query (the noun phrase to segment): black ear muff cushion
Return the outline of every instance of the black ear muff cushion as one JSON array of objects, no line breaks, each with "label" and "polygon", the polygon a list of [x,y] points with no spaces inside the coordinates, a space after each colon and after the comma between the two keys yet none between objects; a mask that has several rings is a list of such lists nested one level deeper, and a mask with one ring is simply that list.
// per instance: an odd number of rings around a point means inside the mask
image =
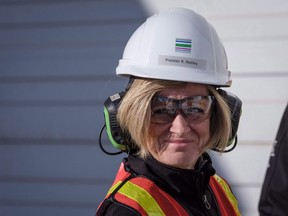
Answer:
[{"label": "black ear muff cushion", "polygon": [[221,89],[217,89],[218,93],[221,95],[228,105],[230,109],[231,116],[232,130],[232,134],[229,140],[228,146],[234,143],[235,146],[237,144],[237,140],[235,140],[237,136],[237,132],[240,120],[242,109],[242,101],[235,95],[230,92],[225,91]]}]

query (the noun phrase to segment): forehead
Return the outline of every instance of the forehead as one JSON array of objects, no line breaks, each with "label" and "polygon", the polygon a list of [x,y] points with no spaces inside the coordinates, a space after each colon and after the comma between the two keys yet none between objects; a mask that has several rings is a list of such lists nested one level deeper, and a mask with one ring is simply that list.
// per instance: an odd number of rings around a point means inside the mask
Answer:
[{"label": "forehead", "polygon": [[200,95],[203,96],[208,95],[209,92],[208,89],[207,85],[204,84],[188,83],[181,87],[173,88],[167,88],[164,90],[160,91],[157,95],[164,97],[169,97],[177,99],[182,99],[186,97],[192,96],[196,96]]}]

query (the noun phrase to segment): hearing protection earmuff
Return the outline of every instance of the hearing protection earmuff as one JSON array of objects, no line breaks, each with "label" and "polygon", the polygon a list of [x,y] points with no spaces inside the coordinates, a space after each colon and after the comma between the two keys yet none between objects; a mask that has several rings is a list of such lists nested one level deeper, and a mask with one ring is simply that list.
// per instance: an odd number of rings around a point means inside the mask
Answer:
[{"label": "hearing protection earmuff", "polygon": [[125,94],[125,92],[121,92],[116,94],[109,97],[104,103],[104,115],[106,127],[106,131],[109,139],[113,146],[122,151],[126,151],[127,147],[125,143],[123,131],[122,130],[118,124],[116,116],[119,105],[122,99]]},{"label": "hearing protection earmuff", "polygon": [[[105,124],[100,133],[99,140],[100,146],[103,151],[108,154],[112,155],[131,151],[128,144],[130,139],[129,134],[125,134],[118,124],[116,116],[119,105],[124,96],[126,92],[130,87],[134,79],[130,79],[128,86],[125,91],[120,92],[109,97],[104,103],[104,114]],[[221,89],[217,89],[218,93],[222,96],[227,103],[230,109],[231,114],[232,130],[232,134],[229,140],[227,147],[223,152],[230,152],[236,147],[237,143],[237,132],[241,114],[242,101],[235,95],[229,92],[225,91]],[[106,132],[109,140],[113,146],[120,150],[120,152],[112,153],[106,151],[103,147],[101,143],[101,135],[105,127],[106,125]],[[215,148],[214,151],[220,151],[219,149]]]},{"label": "hearing protection earmuff", "polygon": [[[125,94],[128,90],[132,84],[135,78],[131,75],[130,78],[126,88],[125,91],[120,92],[108,97],[104,103],[104,115],[105,123],[100,132],[99,139],[99,144],[102,151],[107,154],[111,155],[115,155],[119,154],[123,152],[130,152],[130,146],[127,144],[132,141],[130,141],[130,135],[126,133],[124,135],[124,132],[120,127],[117,121],[117,111],[120,104]],[[107,151],[103,148],[101,139],[102,133],[105,127],[106,127],[106,132],[109,140],[114,147],[120,150],[120,152],[118,152],[112,153]]]},{"label": "hearing protection earmuff", "polygon": [[[229,107],[231,116],[232,133],[229,139],[227,147],[224,151],[225,152],[229,152],[233,150],[236,147],[237,143],[237,132],[240,120],[242,109],[242,101],[235,95],[230,92],[225,91],[222,89],[217,89],[217,91],[222,97],[225,100]],[[211,150],[218,151],[218,152],[220,151],[216,148]]]}]

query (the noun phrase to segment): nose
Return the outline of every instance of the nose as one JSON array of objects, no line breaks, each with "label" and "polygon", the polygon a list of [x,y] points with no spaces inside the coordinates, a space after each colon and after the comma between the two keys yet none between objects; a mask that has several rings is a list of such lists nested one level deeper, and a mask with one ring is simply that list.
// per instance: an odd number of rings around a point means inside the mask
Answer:
[{"label": "nose", "polygon": [[171,125],[170,130],[171,133],[174,133],[181,136],[182,135],[188,133],[191,129],[189,125],[181,113],[178,113],[174,119]]}]

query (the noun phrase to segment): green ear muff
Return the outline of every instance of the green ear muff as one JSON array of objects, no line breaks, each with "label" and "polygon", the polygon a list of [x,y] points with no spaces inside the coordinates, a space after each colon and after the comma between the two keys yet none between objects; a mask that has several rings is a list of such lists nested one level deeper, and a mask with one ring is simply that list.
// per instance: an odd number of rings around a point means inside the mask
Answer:
[{"label": "green ear muff", "polygon": [[[104,114],[105,124],[101,130],[100,132],[99,139],[99,145],[103,152],[110,155],[115,155],[119,154],[123,152],[131,153],[133,152],[130,146],[128,145],[132,145],[130,137],[130,135],[124,132],[120,127],[117,121],[117,114],[118,108],[126,92],[128,91],[135,79],[135,77],[131,76],[130,77],[129,81],[125,90],[121,92],[108,97],[104,103]],[[103,130],[105,129],[106,126],[106,132],[109,140],[113,146],[122,151],[113,153],[107,151],[103,148],[101,139]]]},{"label": "green ear muff", "polygon": [[118,107],[124,95],[124,92],[121,92],[109,97],[104,103],[104,115],[106,127],[106,132],[109,140],[113,146],[122,151],[126,151],[126,147],[123,135],[123,131],[122,130],[118,124],[116,114],[117,116],[117,113]]}]

